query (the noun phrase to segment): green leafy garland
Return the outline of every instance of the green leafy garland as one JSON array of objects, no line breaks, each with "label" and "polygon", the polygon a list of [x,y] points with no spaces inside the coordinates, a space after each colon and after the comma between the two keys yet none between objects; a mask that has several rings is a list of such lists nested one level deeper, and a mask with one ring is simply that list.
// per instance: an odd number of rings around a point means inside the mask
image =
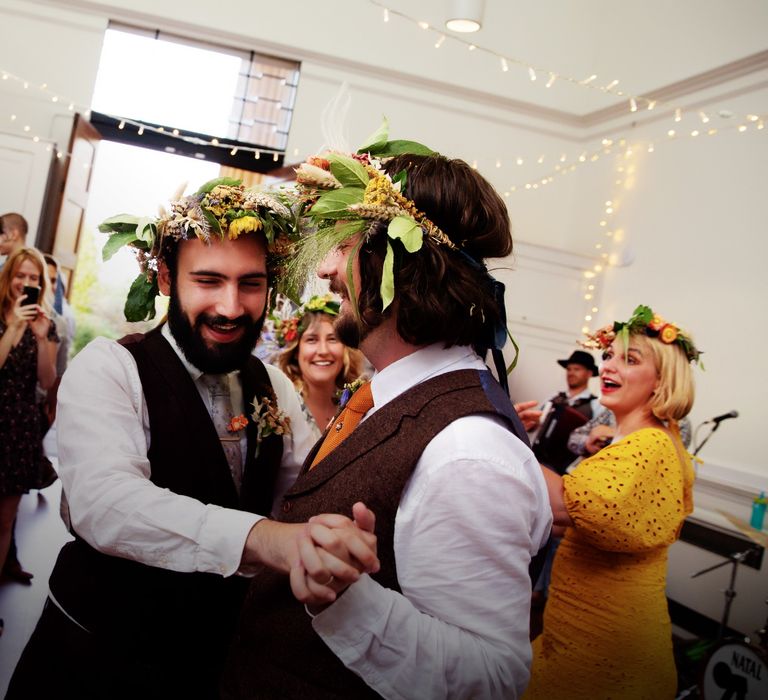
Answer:
[{"label": "green leafy garland", "polygon": [[[387,223],[388,239],[380,289],[383,311],[394,300],[394,253],[392,242],[398,240],[409,254],[420,250],[426,237],[436,244],[455,249],[453,242],[403,195],[407,175],[404,170],[392,177],[382,169],[381,160],[403,154],[434,155],[434,151],[417,142],[401,140],[388,141],[388,122],[385,118],[382,125],[354,154],[348,155],[331,152],[311,157],[296,170],[300,224],[306,236],[300,244],[295,257],[289,264],[287,271],[292,281],[289,285],[298,288],[329,252],[353,236],[365,232],[377,221]],[[348,277],[350,293],[354,294],[350,269]],[[353,305],[357,309],[356,300],[352,299]]]}]

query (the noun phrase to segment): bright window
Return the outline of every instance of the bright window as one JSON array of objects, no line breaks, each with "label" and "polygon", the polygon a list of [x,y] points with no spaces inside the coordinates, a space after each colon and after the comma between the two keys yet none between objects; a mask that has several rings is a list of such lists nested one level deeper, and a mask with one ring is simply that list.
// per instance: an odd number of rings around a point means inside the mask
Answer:
[{"label": "bright window", "polygon": [[242,50],[195,42],[162,32],[112,25],[106,32],[92,106],[93,110],[103,113],[278,149],[285,149],[291,121],[299,73],[299,64]]}]

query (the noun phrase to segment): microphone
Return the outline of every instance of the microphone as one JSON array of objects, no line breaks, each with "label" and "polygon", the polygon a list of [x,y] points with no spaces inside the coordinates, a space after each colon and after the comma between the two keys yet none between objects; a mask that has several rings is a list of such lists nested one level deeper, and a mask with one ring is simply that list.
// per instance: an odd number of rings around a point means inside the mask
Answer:
[{"label": "microphone", "polygon": [[715,417],[705,422],[708,423],[712,423],[716,425],[723,421],[728,419],[737,418],[739,415],[738,411],[733,410],[729,412]]}]

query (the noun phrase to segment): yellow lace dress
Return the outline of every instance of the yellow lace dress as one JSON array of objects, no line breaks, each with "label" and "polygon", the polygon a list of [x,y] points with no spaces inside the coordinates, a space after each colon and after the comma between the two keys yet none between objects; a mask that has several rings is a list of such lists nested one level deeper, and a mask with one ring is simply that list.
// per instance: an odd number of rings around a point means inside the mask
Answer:
[{"label": "yellow lace dress", "polygon": [[677,435],[671,437],[661,429],[640,429],[582,462],[571,475],[563,477],[566,507],[575,526],[568,528],[555,558],[544,617],[544,632],[534,642],[531,682],[524,697],[528,700],[609,700],[662,700],[675,698],[676,677],[665,591],[668,546],[676,540],[686,515],[692,511],[693,466]]}]

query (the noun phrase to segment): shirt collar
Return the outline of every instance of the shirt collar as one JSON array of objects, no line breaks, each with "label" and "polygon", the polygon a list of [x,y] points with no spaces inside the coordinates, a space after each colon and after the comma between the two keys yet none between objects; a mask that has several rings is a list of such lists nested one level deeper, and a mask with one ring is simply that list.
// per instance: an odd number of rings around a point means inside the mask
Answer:
[{"label": "shirt collar", "polygon": [[587,388],[578,394],[573,396],[569,396],[569,401],[575,401],[582,398],[590,398],[592,395],[590,390],[588,386]]},{"label": "shirt collar", "polygon": [[194,381],[200,378],[204,373],[198,368],[187,360],[172,334],[168,323],[164,323],[161,328],[161,334],[168,342]]},{"label": "shirt collar", "polygon": [[469,346],[455,346],[446,349],[441,342],[420,349],[393,363],[374,375],[371,385],[375,408],[384,405],[408,389],[433,377],[453,370],[466,369],[487,370],[486,365]]}]

